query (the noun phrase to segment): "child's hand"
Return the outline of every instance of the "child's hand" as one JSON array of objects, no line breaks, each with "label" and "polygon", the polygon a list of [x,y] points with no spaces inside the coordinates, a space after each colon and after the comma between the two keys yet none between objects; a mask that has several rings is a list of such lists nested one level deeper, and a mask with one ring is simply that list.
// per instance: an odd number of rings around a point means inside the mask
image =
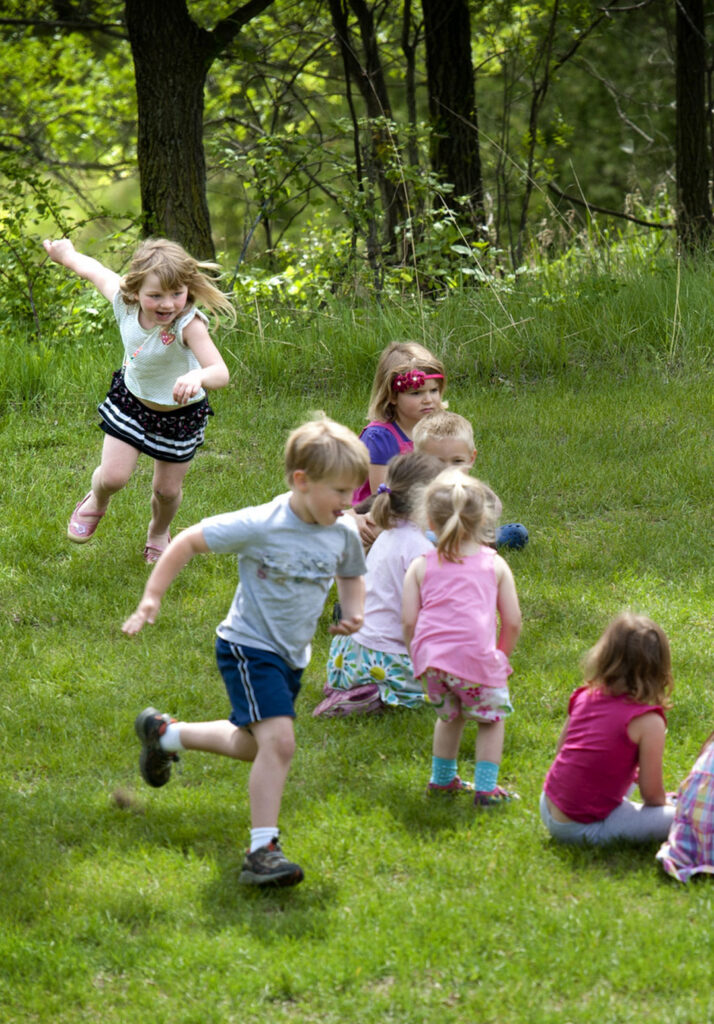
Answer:
[{"label": "child's hand", "polygon": [[136,610],[124,623],[121,630],[128,636],[136,635],[146,623],[153,625],[158,614],[160,606],[160,601],[150,598],[143,598]]},{"label": "child's hand", "polygon": [[361,540],[365,549],[369,549],[374,542],[381,531],[368,514],[357,514],[355,515]]},{"label": "child's hand", "polygon": [[76,251],[72,243],[69,239],[65,239],[54,240],[44,239],[43,246],[51,260],[61,265],[66,265],[68,259],[72,258]]},{"label": "child's hand", "polygon": [[192,400],[199,392],[202,386],[201,380],[203,371],[200,368],[189,372],[183,375],[176,380],[173,389],[173,395],[174,401],[181,405],[185,404]]},{"label": "child's hand", "polygon": [[363,615],[357,615],[348,619],[342,618],[336,623],[329,627],[329,632],[334,635],[349,635],[356,632],[362,627],[364,620]]}]

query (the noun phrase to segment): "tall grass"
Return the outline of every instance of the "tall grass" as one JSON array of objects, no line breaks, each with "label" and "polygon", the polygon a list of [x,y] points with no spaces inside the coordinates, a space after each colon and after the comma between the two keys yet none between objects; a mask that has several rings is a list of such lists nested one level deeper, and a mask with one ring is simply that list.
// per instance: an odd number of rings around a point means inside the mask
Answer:
[{"label": "tall grass", "polygon": [[[458,292],[441,301],[393,297],[382,302],[325,303],[318,309],[294,309],[279,302],[235,295],[239,318],[235,328],[216,335],[235,376],[250,388],[266,391],[281,388],[344,393],[355,388],[360,395],[371,380],[376,356],[392,339],[412,337],[445,356],[451,381],[469,386],[498,383],[508,386],[551,378],[576,379],[587,370],[623,374],[639,371],[664,375],[705,370],[711,361],[713,345],[709,326],[714,318],[712,268],[703,263],[677,265],[667,261],[620,265],[617,271],[569,259],[503,280]],[[56,337],[48,330],[42,342],[21,336],[0,349],[0,409],[62,390],[84,389],[87,378],[107,374],[107,367],[121,361],[119,342],[108,316],[92,316],[84,333],[76,326],[61,325]]]},{"label": "tall grass", "polygon": [[[212,634],[236,586],[234,560],[211,556],[194,560],[173,584],[156,625],[129,641],[119,627],[138,599],[148,571],[140,558],[147,526],[151,465],[141,460],[134,480],[114,499],[93,543],[79,548],[64,540],[67,518],[97,461],[101,440],[93,411],[108,382],[111,346],[59,352],[25,393],[5,391],[0,531],[0,639],[4,656],[0,737],[0,1019],[27,1024],[129,1024],[141,1020],[198,1024],[311,1022],[532,1024],[708,1021],[714,1018],[711,980],[711,882],[678,886],[659,872],[652,847],[570,851],[553,845],[538,820],[537,798],[584,654],[611,615],[628,605],[660,620],[672,640],[676,686],[665,757],[665,784],[674,789],[713,724],[714,570],[711,556],[712,382],[704,320],[711,307],[705,275],[681,276],[677,335],[672,334],[678,280],[584,281],[572,303],[539,300],[527,329],[508,326],[525,319],[527,288],[495,301],[488,291],[431,309],[425,334],[420,309],[323,310],[285,326],[274,313],[246,311],[239,331],[220,342],[234,360],[232,385],[213,399],[217,414],[188,478],[178,528],[207,514],[265,500],[282,488],[281,449],[287,431],[317,406],[356,428],[363,422],[376,351],[394,336],[434,339],[447,360],[450,406],[473,421],[479,452],[475,470],[502,496],[505,517],[526,523],[532,542],[510,557],[525,617],[511,684],[516,712],[507,725],[502,777],[522,798],[502,813],[476,814],[468,801],[433,802],[425,797],[433,722],[429,709],[361,720],[319,721],[309,714],[320,699],[329,636],[323,617],[298,707],[298,745],[281,816],[286,852],[304,866],[307,880],[292,892],[254,893],[237,884],[249,823],[246,767],[189,752],[165,790],[149,791],[139,780],[133,718],[148,702],[188,720],[221,717],[228,707],[212,654]],[[459,758],[464,775],[472,771],[474,734],[467,729]],[[564,347],[557,338],[578,326],[580,341]],[[499,327],[486,344],[489,316]]]}]

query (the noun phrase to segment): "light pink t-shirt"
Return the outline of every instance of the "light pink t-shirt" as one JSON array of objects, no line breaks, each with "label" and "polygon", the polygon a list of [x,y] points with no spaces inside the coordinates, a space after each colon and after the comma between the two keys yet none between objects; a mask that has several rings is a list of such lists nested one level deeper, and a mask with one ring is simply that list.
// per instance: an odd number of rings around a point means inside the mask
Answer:
[{"label": "light pink t-shirt", "polygon": [[497,584],[494,565],[495,550],[483,545],[477,554],[466,556],[461,563],[440,559],[435,549],[426,554],[426,570],[420,590],[421,603],[411,648],[415,676],[421,675],[430,667],[440,669],[470,682],[485,686],[504,687],[512,670],[505,654],[496,648],[497,636]]},{"label": "light pink t-shirt", "polygon": [[546,776],[544,787],[546,795],[569,819],[584,823],[602,821],[618,806],[634,781],[639,757],[639,746],[632,742],[627,733],[627,726],[632,719],[652,711],[657,712],[666,721],[662,708],[634,702],[625,695],[615,696],[601,690],[592,690],[584,686],[575,690],[570,699],[568,729],[563,743]]},{"label": "light pink t-shirt", "polygon": [[416,557],[433,549],[433,545],[413,522],[402,520],[398,525],[379,534],[367,556],[367,562],[364,626],[351,638],[368,648],[388,653],[405,655],[407,651],[402,636],[401,612],[404,577],[409,566]]}]

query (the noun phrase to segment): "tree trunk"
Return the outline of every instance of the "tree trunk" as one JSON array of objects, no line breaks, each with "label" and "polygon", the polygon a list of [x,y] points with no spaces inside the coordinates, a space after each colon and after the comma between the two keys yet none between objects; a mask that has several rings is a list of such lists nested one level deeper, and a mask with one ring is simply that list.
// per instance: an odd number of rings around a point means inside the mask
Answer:
[{"label": "tree trunk", "polygon": [[442,180],[454,186],[453,194],[443,196],[443,203],[453,211],[468,235],[475,239],[484,237],[483,195],[474,76],[471,53],[471,32],[468,0],[421,0],[424,19],[429,106],[432,129],[431,167]]},{"label": "tree trunk", "polygon": [[[384,214],[385,247],[390,254],[404,260],[407,254],[397,248],[398,228],[405,222],[409,205],[405,188],[401,180],[393,180],[394,176],[389,174],[390,163],[395,164],[400,160],[398,142],[390,125],[392,115],[385,75],[382,65],[374,22],[373,11],[364,0],[328,0],[334,29],[340,45],[345,67],[361,93],[370,123],[370,150],[365,155],[367,177],[378,186]],[[357,20],[362,46],[361,59],[358,55],[348,23],[347,2]],[[402,248],[404,244],[404,233],[402,233]]]},{"label": "tree trunk", "polygon": [[138,114],[137,147],[142,210],[142,230],[145,235],[161,235],[179,242],[196,258],[211,259],[215,255],[206,196],[206,170],[203,142],[204,84],[211,64],[247,21],[270,5],[273,0],[251,0],[218,23],[213,31],[202,29],[190,17],[185,0],[125,0],[125,17],[134,63]]},{"label": "tree trunk", "polygon": [[683,249],[692,253],[703,250],[711,240],[712,228],[712,211],[709,193],[709,179],[711,172],[707,143],[706,66],[706,47],[703,0],[678,0],[676,7],[676,99],[677,121],[676,127],[677,223],[678,236]]}]

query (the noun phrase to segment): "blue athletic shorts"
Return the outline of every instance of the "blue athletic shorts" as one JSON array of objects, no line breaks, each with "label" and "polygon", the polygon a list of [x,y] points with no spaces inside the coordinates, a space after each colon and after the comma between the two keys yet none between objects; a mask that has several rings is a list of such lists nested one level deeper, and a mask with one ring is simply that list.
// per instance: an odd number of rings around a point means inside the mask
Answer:
[{"label": "blue athletic shorts", "polygon": [[294,707],[301,685],[302,669],[293,669],[278,655],[273,652],[229,642],[218,636],[215,647],[218,666],[225,684],[232,710],[230,720],[234,725],[245,727],[268,718],[283,716],[296,717]]}]

